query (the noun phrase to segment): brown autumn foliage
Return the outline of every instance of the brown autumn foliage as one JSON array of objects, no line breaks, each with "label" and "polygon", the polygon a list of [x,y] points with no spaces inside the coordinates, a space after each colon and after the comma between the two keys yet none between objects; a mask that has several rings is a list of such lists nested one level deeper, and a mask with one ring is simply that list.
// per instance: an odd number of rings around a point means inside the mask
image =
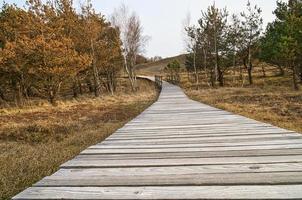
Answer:
[{"label": "brown autumn foliage", "polygon": [[113,94],[116,89],[116,79],[123,66],[123,62],[121,44],[119,30],[111,26],[101,14],[95,12],[92,6],[88,1],[87,5],[83,6],[80,13],[76,13],[71,0],[58,0],[52,1],[28,0],[26,9],[16,7],[15,5],[4,4],[0,12],[0,104],[11,104],[13,101],[15,105],[22,106],[29,98],[39,98],[48,99],[49,102],[55,105],[60,93],[62,87],[69,86],[75,97],[84,92],[83,86],[87,88],[97,96],[103,91]]}]

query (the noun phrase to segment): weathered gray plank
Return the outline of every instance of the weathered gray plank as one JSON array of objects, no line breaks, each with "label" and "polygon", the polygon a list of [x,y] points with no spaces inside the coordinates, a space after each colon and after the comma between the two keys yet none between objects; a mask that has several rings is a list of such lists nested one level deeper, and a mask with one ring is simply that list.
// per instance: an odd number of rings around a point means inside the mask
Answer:
[{"label": "weathered gray plank", "polygon": [[[190,152],[217,151],[223,151],[244,150],[258,150],[263,149],[261,150],[270,149],[281,149],[279,148],[287,149],[298,148],[302,148],[302,144],[288,144],[282,145],[284,144],[277,144],[279,145],[258,146],[257,145],[253,146],[244,146],[232,147],[234,146],[226,147],[213,147],[193,148],[171,148],[151,149],[140,149],[139,152],[144,153],[152,153],[161,152],[165,153],[172,152]],[[113,154],[122,153],[120,154],[127,153],[137,153],[139,149],[87,149],[81,152],[81,154]]]},{"label": "weathered gray plank", "polygon": [[302,163],[277,163],[275,164],[252,164],[212,165],[192,166],[170,167],[154,167],[132,168],[115,168],[93,169],[67,169],[61,170],[55,174],[40,181],[35,186],[104,186],[155,186],[200,185],[262,185],[267,184],[271,185],[282,184],[302,184]]},{"label": "weathered gray plank", "polygon": [[88,159],[84,157],[78,158],[73,159],[62,165],[63,168],[72,168],[77,167],[81,168],[86,167],[136,167],[141,166],[139,167],[164,166],[182,166],[203,165],[226,164],[248,164],[273,163],[302,162],[302,155],[293,155],[289,156],[268,156],[246,157],[242,157],[208,158],[182,158],[160,159],[140,159],[139,161],[135,159],[131,160],[132,159],[126,160],[112,160]]},{"label": "weathered gray plank", "polygon": [[275,137],[284,138],[288,137],[295,138],[302,138],[302,136],[292,133],[276,132],[278,133],[272,132],[259,132],[261,131],[253,132],[240,132],[236,131],[226,132],[228,131],[219,132],[219,131],[211,133],[212,132],[204,132],[204,133],[200,131],[196,132],[192,131],[186,132],[180,131],[182,132],[165,132],[165,134],[155,134],[157,135],[150,133],[138,133],[134,135],[127,135],[115,134],[109,137],[106,141],[122,140],[137,139],[147,139],[168,138],[200,138],[211,137],[212,139],[223,138],[221,139],[226,139],[231,138],[229,139],[244,138],[252,138],[271,137]]},{"label": "weathered gray plank", "polygon": [[189,200],[187,199],[196,200],[205,199],[209,200],[244,199],[254,200],[259,199],[264,200],[301,199],[302,193],[302,185],[287,185],[265,186],[262,185],[258,186],[189,186],[167,187],[34,187],[27,190],[15,197],[16,200],[43,199],[52,200],[67,199],[65,200],[78,199],[103,200],[153,200],[157,199],[164,200]]},{"label": "weathered gray plank", "polygon": [[79,159],[84,158],[84,159],[101,160],[105,159],[114,160],[119,159],[117,160],[142,159],[158,159],[181,158],[204,158],[217,157],[221,158],[228,157],[240,157],[263,156],[273,156],[302,155],[302,149],[273,149],[269,150],[250,150],[228,151],[219,151],[197,152],[185,152],[163,153],[140,153],[138,152],[130,154],[124,153],[126,154],[93,154],[85,155],[81,154],[75,157]]},{"label": "weathered gray plank", "polygon": [[[275,145],[298,144],[302,144],[302,139],[273,140],[266,140],[246,141],[242,141],[238,142],[234,141],[230,142],[221,142],[217,143],[217,142],[204,143],[200,142],[199,144],[193,143],[189,143],[182,144],[184,143],[178,143],[179,139],[175,139],[168,139],[169,142],[178,141],[172,144],[163,144],[159,143],[153,144],[143,144],[139,145],[138,146],[139,142],[135,143],[131,143],[126,145],[122,144],[117,146],[116,142],[108,143],[105,145],[100,144],[96,145],[90,147],[90,149],[132,149],[130,148],[139,149],[152,149],[171,148],[192,148],[213,147],[232,147],[247,146],[245,147],[252,146],[264,146]],[[130,140],[133,141],[137,141],[135,140]],[[114,144],[116,145],[111,145]]]},{"label": "weathered gray plank", "polygon": [[61,169],[54,174],[50,178],[60,177],[64,177],[69,176],[73,178],[76,178],[80,176],[98,176],[102,175],[111,176],[132,176],[157,175],[181,175],[188,174],[190,175],[199,173],[202,174],[215,174],[244,173],[248,173],[281,172],[302,172],[302,162],[293,162],[289,163],[277,163],[255,164],[222,164],[214,165],[216,164],[209,165],[187,166],[180,166],[158,167],[141,167],[119,168],[104,168],[100,169],[96,168]]}]

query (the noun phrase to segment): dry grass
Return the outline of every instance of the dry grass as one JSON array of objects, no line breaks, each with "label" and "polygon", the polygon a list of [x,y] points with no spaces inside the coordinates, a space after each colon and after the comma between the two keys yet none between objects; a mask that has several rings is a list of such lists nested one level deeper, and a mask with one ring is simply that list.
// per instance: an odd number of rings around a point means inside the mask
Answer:
[{"label": "dry grass", "polygon": [[245,84],[238,84],[238,80],[233,80],[228,74],[227,78],[227,86],[223,88],[219,88],[215,89],[209,88],[204,81],[199,91],[194,90],[195,86],[189,81],[187,77],[182,77],[182,85],[188,96],[195,100],[226,110],[251,118],[278,126],[284,128],[300,132],[302,133],[302,91],[294,91],[292,85],[289,73],[284,76],[277,76],[278,70],[273,67],[265,66],[267,78],[263,76],[261,67],[256,68],[254,74],[254,81],[255,83],[252,87]]},{"label": "dry grass", "polygon": [[39,107],[26,107],[22,109],[10,108],[0,110],[0,199],[8,199],[45,176],[50,175],[58,169],[59,165],[72,158],[81,151],[89,146],[99,142],[104,139],[128,121],[136,116],[156,100],[157,94],[153,84],[147,81],[139,80],[140,89],[135,94],[119,91],[119,94],[112,96],[104,96],[100,98],[83,97],[77,100],[61,101],[56,108],[44,103]]},{"label": "dry grass", "polygon": [[180,55],[172,57],[162,59],[162,60],[151,63],[139,64],[141,65],[136,66],[137,72],[138,74],[145,75],[160,75],[164,70],[164,69],[171,61],[176,60],[181,64],[181,69],[185,70],[185,65],[184,65],[186,57],[187,56],[183,54],[181,55]]}]

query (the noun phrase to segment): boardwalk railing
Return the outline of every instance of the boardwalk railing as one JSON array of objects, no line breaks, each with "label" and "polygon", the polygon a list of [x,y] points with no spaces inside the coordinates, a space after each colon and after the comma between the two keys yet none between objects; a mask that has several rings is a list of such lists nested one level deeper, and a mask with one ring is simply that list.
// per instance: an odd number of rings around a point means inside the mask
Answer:
[{"label": "boardwalk railing", "polygon": [[174,84],[175,85],[179,85],[180,81],[180,76],[178,75],[167,75],[166,78],[168,82]]},{"label": "boardwalk railing", "polygon": [[162,76],[155,75],[155,81],[156,85],[160,88],[162,87]]}]

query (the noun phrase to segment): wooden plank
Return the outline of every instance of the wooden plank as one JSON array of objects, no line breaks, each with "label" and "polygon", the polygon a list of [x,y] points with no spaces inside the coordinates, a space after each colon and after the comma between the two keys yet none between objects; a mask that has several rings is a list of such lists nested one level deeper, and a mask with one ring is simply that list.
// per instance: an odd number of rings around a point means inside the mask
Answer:
[{"label": "wooden plank", "polygon": [[[194,121],[189,121],[184,124],[183,123],[180,127],[179,122],[176,121],[170,122],[165,123],[161,121],[151,123],[146,122],[136,123],[135,124],[131,123],[128,124],[124,127],[130,130],[137,129],[148,129],[161,128],[159,129],[166,128],[175,128],[173,127],[180,128],[184,128],[184,126],[188,127],[189,128],[199,128],[202,122],[202,127],[208,127],[215,126],[219,123],[219,119],[218,121],[214,123],[212,119],[212,121],[203,121],[201,120],[198,124],[197,120],[194,124]],[[226,121],[220,120],[221,124],[217,127],[233,126],[232,125],[236,126],[245,127],[250,126],[248,127],[258,128],[269,127],[262,124],[261,124],[250,122],[245,122],[240,120],[236,121],[234,120]],[[144,126],[143,127],[140,125],[144,124]]]},{"label": "wooden plank", "polygon": [[285,163],[289,162],[292,163],[302,162],[302,155],[293,155],[289,156],[271,156],[249,157],[236,157],[214,158],[196,158],[158,159],[140,159],[139,161],[135,159],[134,160],[128,159],[130,160],[105,160],[95,159],[97,160],[91,159],[85,159],[85,157],[81,157],[80,159],[76,158],[72,160],[67,162],[60,167],[65,168],[76,168],[74,167],[83,168],[90,168],[113,167],[142,167],[147,166],[151,167],[166,166],[189,166],[197,165],[232,164],[249,164]]},{"label": "wooden plank", "polygon": [[[201,145],[199,146],[206,145],[212,145],[209,143],[204,143],[202,137],[199,141],[199,138],[160,138],[156,139],[138,139],[120,140],[111,140],[105,141],[100,145],[107,144],[105,145],[113,144],[124,143],[136,145],[137,144],[145,144],[150,143],[155,145],[156,144],[161,144],[159,143],[165,144],[163,143],[169,144],[167,143],[178,144],[183,144],[187,143],[192,144],[197,143]],[[302,139],[298,138],[299,139],[295,138],[291,140],[286,140],[289,141],[293,141],[288,143],[296,144],[301,144]],[[275,144],[276,141],[271,141],[272,144]],[[261,145],[261,139],[259,142],[259,145]],[[284,145],[286,142],[285,141],[284,139]],[[217,146],[219,146],[218,144],[217,142]],[[224,138],[219,138],[222,139]],[[221,146],[221,141],[220,144]]]},{"label": "wooden plank", "polygon": [[54,174],[48,178],[53,178],[71,176],[69,177],[75,178],[85,176],[91,176],[95,175],[98,176],[102,175],[109,176],[130,176],[161,175],[179,175],[208,174],[213,174],[246,173],[251,173],[286,172],[302,172],[302,162],[292,162],[290,163],[278,163],[256,164],[220,164],[189,166],[177,166],[155,167],[141,167],[119,168],[93,168],[61,169]]},{"label": "wooden plank", "polygon": [[115,135],[122,136],[127,136],[132,137],[130,136],[145,135],[151,135],[158,136],[168,134],[185,134],[190,133],[203,135],[201,134],[213,134],[213,136],[216,134],[239,134],[239,133],[243,134],[258,133],[256,134],[265,133],[265,134],[272,133],[270,134],[279,133],[279,134],[286,133],[290,133],[294,134],[298,136],[302,136],[299,134],[289,131],[277,129],[258,129],[238,128],[216,128],[218,127],[209,129],[208,127],[204,128],[199,127],[201,128],[187,129],[167,129],[163,132],[158,130],[144,130],[128,131],[125,129],[119,129],[116,133]]},{"label": "wooden plank", "polygon": [[[187,133],[182,132],[174,133],[167,133],[158,135],[145,133],[133,135],[126,136],[118,134],[114,136],[108,137],[109,138],[105,141],[121,140],[140,139],[151,139],[172,138],[209,138],[209,137],[213,139],[219,139],[219,137],[225,139],[226,137],[230,137],[231,139],[235,139],[237,137],[241,138],[248,137],[270,137],[268,136],[275,137],[294,137],[298,139],[302,139],[301,135],[297,135],[292,133],[283,133],[261,132],[243,132],[245,133],[233,131],[231,132],[221,132],[217,131],[216,133],[206,132],[207,133],[197,132]],[[233,135],[234,138],[232,138]]]},{"label": "wooden plank", "polygon": [[252,130],[220,130],[216,129],[214,130],[204,130],[206,131],[200,130],[178,130],[174,131],[156,132],[149,132],[145,131],[141,132],[136,131],[135,133],[131,132],[123,133],[116,133],[107,138],[109,139],[107,140],[116,139],[138,138],[152,138],[157,137],[155,138],[164,137],[172,137],[177,136],[190,137],[213,137],[232,136],[234,135],[239,136],[260,135],[258,136],[265,135],[269,135],[286,136],[288,135],[298,137],[302,137],[301,135],[293,132],[275,131],[270,131],[265,129],[263,130],[258,131]]},{"label": "wooden plank", "polygon": [[87,159],[101,160],[106,159],[113,160],[120,159],[118,160],[137,159],[158,159],[181,158],[206,158],[217,157],[222,159],[224,157],[240,157],[263,156],[273,156],[302,155],[302,149],[273,149],[269,150],[251,150],[229,151],[219,151],[197,152],[184,152],[162,153],[142,153],[138,152],[130,154],[91,154],[85,155],[81,154],[75,157],[79,159],[83,158]]},{"label": "wooden plank", "polygon": [[[198,136],[193,137],[177,136],[173,138],[194,138],[197,140],[193,141],[186,142],[184,141],[178,142],[175,144],[195,144],[212,143],[237,143],[249,141],[267,141],[282,140],[286,140],[290,139],[291,140],[300,139],[300,137],[293,136],[289,135],[253,135],[249,136],[236,136],[216,137],[196,137]],[[116,142],[111,140],[106,140],[106,142],[103,142],[95,145],[104,145],[102,146],[111,145],[118,145],[116,146],[123,145],[135,145],[140,146],[144,145],[163,144],[161,145],[168,144],[174,144],[176,143],[175,142],[163,141],[157,142],[153,142],[145,141],[137,143],[129,143],[128,140],[124,141],[120,141]],[[167,138],[167,139],[172,137],[164,137]],[[133,138],[134,141],[137,138]],[[149,138],[152,139],[156,139],[154,138]]]},{"label": "wooden plank", "polygon": [[[295,139],[279,140],[275,139],[277,140],[263,140],[249,141],[245,141],[235,142],[237,141],[229,142],[213,142],[207,143],[201,142],[197,144],[195,143],[191,143],[194,141],[187,143],[180,143],[176,142],[172,144],[161,144],[160,142],[155,144],[142,144],[136,140],[131,140],[131,143],[127,143],[127,145],[122,144],[118,145],[116,141],[108,143],[104,143],[107,145],[99,144],[90,147],[89,149],[143,149],[151,149],[172,148],[192,148],[213,147],[234,147],[247,146],[245,147],[254,146],[266,146],[275,145],[298,144],[302,144],[302,139]],[[177,141],[180,139],[176,139],[172,138],[174,139],[168,139],[168,141]],[[116,145],[111,145],[111,144],[115,144]]]},{"label": "wooden plank", "polygon": [[[140,149],[139,152],[144,153],[155,153],[160,152],[164,153],[179,152],[197,152],[218,151],[224,151],[245,150],[257,150],[274,149],[278,149],[282,148],[285,149],[302,148],[302,144],[277,144],[279,145],[258,146],[257,145],[253,146],[241,146],[233,147],[235,146],[223,147],[212,147],[192,148],[171,148],[151,149]],[[81,152],[81,154],[117,154],[132,153],[136,153],[139,151],[136,149],[89,149],[89,148]]]},{"label": "wooden plank", "polygon": [[120,168],[88,169],[75,169],[61,170],[55,174],[40,181],[34,186],[80,186],[84,187],[91,186],[160,186],[193,185],[262,185],[267,184],[271,185],[282,184],[302,184],[302,163],[277,163],[275,164],[253,164],[247,165],[245,164],[222,165],[185,166],[177,167],[155,167],[133,168]]},{"label": "wooden plank", "polygon": [[[172,126],[170,125],[162,124],[160,127],[158,124],[158,126],[138,127],[127,127],[127,130],[131,131],[142,130],[159,130],[163,131],[167,129],[184,129],[201,128],[209,128],[207,129],[214,127],[219,126],[223,127],[227,125],[214,125],[216,124],[208,125],[202,125],[204,124],[198,125],[176,125]],[[239,127],[246,128],[244,127],[257,128],[267,128],[267,126],[254,126],[248,125],[244,126],[242,125]],[[239,126],[239,124],[237,124],[235,125]]]},{"label": "wooden plank", "polygon": [[69,200],[73,199],[108,200],[153,200],[157,199],[164,200],[201,200],[199,199],[216,200],[237,199],[262,200],[301,199],[302,193],[302,185],[282,185],[268,186],[261,185],[259,186],[195,186],[161,187],[33,187],[23,192],[14,198],[16,200],[27,200],[31,199],[33,200],[40,199],[55,200],[62,199]]}]

